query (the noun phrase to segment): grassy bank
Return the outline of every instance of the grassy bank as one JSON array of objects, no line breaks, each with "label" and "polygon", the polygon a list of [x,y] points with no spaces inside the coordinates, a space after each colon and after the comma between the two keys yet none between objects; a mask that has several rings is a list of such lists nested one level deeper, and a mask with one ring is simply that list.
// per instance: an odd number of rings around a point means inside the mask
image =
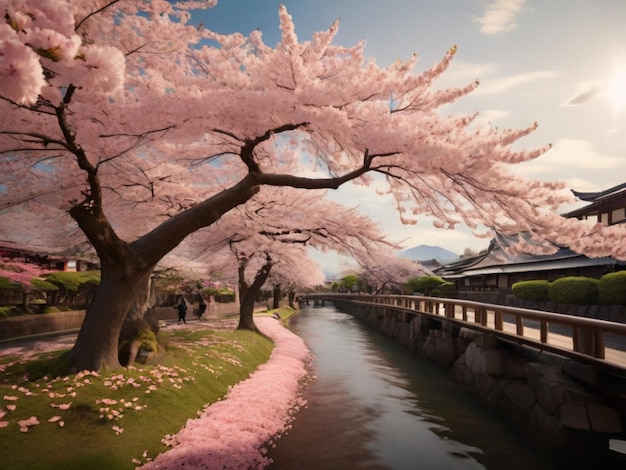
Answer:
[{"label": "grassy bank", "polygon": [[24,362],[19,358],[0,359],[0,459],[2,468],[55,469],[133,469],[167,449],[161,441],[166,435],[176,433],[189,418],[194,418],[205,406],[222,398],[231,386],[246,378],[258,365],[267,361],[273,346],[269,339],[253,332],[237,331],[181,330],[161,334],[160,352],[153,364],[141,365],[108,373],[94,374],[84,373],[63,377],[56,377],[48,372],[62,361],[63,351],[50,352],[33,361]]}]

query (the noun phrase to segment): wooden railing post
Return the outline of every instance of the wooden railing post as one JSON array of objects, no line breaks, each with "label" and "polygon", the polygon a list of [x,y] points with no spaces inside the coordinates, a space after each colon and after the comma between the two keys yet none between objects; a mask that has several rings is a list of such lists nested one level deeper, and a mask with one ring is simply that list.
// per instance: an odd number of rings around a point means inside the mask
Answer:
[{"label": "wooden railing post", "polygon": [[445,314],[446,318],[450,318],[454,319],[455,315],[455,304],[450,302],[447,302],[443,305],[445,305]]},{"label": "wooden railing post", "polygon": [[503,331],[503,315],[501,310],[498,310],[494,311],[494,325],[495,329],[499,331]]},{"label": "wooden railing post", "polygon": [[540,321],[540,339],[541,343],[547,343],[548,339],[548,322],[544,321]]}]

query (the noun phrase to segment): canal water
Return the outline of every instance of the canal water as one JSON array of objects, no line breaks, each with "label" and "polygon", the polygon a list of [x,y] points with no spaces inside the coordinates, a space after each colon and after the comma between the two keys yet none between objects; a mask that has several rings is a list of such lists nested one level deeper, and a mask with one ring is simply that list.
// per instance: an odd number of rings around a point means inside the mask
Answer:
[{"label": "canal water", "polygon": [[305,341],[315,356],[311,381],[303,390],[303,398],[307,400],[307,406],[298,412],[290,430],[278,440],[268,454],[275,462],[268,467],[273,470],[436,469],[474,469],[539,470],[548,469],[611,468],[579,448],[564,452],[551,449],[515,423],[503,417],[450,378],[449,370],[424,358],[420,358],[347,314],[337,311],[332,305],[323,307],[303,307],[292,320],[291,329]]}]

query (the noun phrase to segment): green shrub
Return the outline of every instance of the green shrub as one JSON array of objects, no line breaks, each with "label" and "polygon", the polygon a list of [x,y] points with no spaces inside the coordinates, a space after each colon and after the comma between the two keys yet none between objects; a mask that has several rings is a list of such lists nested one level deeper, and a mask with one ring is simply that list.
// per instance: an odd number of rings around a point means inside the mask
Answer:
[{"label": "green shrub", "polygon": [[34,288],[40,291],[46,292],[47,291],[58,291],[59,287],[51,282],[48,281],[44,279],[36,278],[32,278],[31,282]]},{"label": "green shrub", "polygon": [[341,278],[342,284],[346,289],[350,290],[354,287],[358,287],[359,281],[359,277],[356,275],[351,274]]},{"label": "green shrub", "polygon": [[11,306],[3,306],[1,307],[0,308],[0,318],[3,318],[11,316],[15,313],[14,310],[15,309]]},{"label": "green shrub", "polygon": [[11,280],[5,277],[1,276],[0,277],[0,290],[13,290],[16,288],[16,284]]},{"label": "green shrub", "polygon": [[432,294],[436,296],[445,296],[445,295],[455,291],[456,289],[454,283],[447,281],[433,289]]},{"label": "green shrub", "polygon": [[600,304],[609,305],[626,305],[626,270],[606,274],[600,278],[598,286],[598,299]]},{"label": "green shrub", "polygon": [[415,292],[422,292],[428,294],[434,289],[438,287],[446,282],[445,280],[437,276],[424,276],[419,278],[410,278],[405,285],[405,291],[410,293]]},{"label": "green shrub", "polygon": [[550,282],[546,280],[529,280],[527,281],[523,281],[517,282],[512,285],[512,292],[516,298],[527,300],[548,300],[549,298]]},{"label": "green shrub", "polygon": [[55,313],[60,312],[60,309],[58,307],[54,306],[48,306],[44,308],[43,313]]},{"label": "green shrub", "polygon": [[592,278],[580,276],[573,276],[557,279],[551,283],[549,291],[549,297],[554,303],[585,305],[594,305],[598,303],[598,288],[599,280]]},{"label": "green shrub", "polygon": [[235,292],[227,288],[219,288],[221,289],[213,288],[208,288],[203,290],[203,294],[206,296],[213,296],[214,301],[218,303],[228,303],[235,302]]},{"label": "green shrub", "polygon": [[141,342],[141,347],[147,351],[153,352],[157,352],[157,339],[153,331],[149,329],[142,329],[139,334],[139,338],[138,338]]},{"label": "green shrub", "polygon": [[100,281],[100,273],[96,271],[80,271],[78,272],[57,272],[47,275],[46,280],[53,284],[65,289],[65,290],[74,292],[78,290],[81,285],[89,283],[98,285]]}]

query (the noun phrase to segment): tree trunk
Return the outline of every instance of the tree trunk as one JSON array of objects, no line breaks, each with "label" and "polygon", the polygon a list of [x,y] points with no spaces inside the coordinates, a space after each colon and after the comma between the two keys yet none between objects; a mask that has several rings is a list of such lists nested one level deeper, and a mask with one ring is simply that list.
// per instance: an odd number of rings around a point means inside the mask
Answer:
[{"label": "tree trunk", "polygon": [[150,330],[158,335],[159,328],[158,324],[151,315],[146,315],[154,303],[154,296],[152,280],[151,276],[147,276],[143,285],[139,286],[133,303],[124,319],[119,338],[118,355],[121,365],[126,366],[132,365],[135,360],[137,349],[134,345],[142,330]]},{"label": "tree trunk", "polygon": [[288,297],[288,304],[290,308],[296,310],[295,301],[295,296],[296,294],[293,290],[289,292]]},{"label": "tree trunk", "polygon": [[240,311],[239,322],[237,329],[243,329],[248,330],[257,331],[256,326],[253,319],[254,307],[256,296],[258,293],[258,289],[256,292],[252,292],[249,288],[246,293],[241,295]]},{"label": "tree trunk", "polygon": [[[258,190],[257,175],[249,175],[238,183],[212,197],[193,206],[162,223],[150,232],[128,244],[118,237],[99,204],[100,197],[91,197],[84,203],[73,207],[70,212],[97,252],[101,265],[101,281],[92,303],[88,306],[85,319],[71,353],[72,369],[76,371],[87,370],[113,369],[121,367],[118,355],[119,338],[124,320],[135,299],[137,293],[147,281],[155,265],[188,235],[203,227],[211,225],[225,213],[250,199]],[[94,174],[90,179],[95,193],[99,191],[97,178]]]},{"label": "tree trunk", "polygon": [[124,320],[136,297],[138,291],[146,282],[152,271],[141,273],[124,273],[126,266],[118,266],[114,268],[102,269],[101,282],[92,303],[87,309],[86,316],[74,346],[71,353],[73,371],[91,370],[96,371],[103,369],[115,369],[121,366],[118,355],[120,334]]},{"label": "tree trunk", "polygon": [[280,306],[280,301],[282,294],[281,289],[281,285],[279,284],[274,284],[273,289],[273,302],[272,309],[278,309]]},{"label": "tree trunk", "polygon": [[255,301],[262,287],[269,276],[273,264],[269,255],[266,255],[266,262],[256,274],[254,282],[248,286],[245,280],[245,269],[249,261],[248,257],[240,259],[238,268],[239,286],[241,299],[240,306],[240,317],[237,329],[241,329],[257,331],[253,318],[254,308]]}]

